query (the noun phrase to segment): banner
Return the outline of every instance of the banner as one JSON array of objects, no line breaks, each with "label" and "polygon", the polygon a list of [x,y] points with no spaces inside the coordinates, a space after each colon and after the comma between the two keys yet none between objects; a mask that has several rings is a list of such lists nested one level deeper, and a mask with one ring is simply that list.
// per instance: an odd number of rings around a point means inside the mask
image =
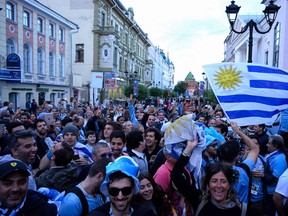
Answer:
[{"label": "banner", "polygon": [[103,88],[103,73],[101,72],[92,72],[91,75],[91,82],[90,86],[93,88]]},{"label": "banner", "polygon": [[133,94],[134,96],[138,96],[138,81],[136,80],[134,81],[133,90]]}]

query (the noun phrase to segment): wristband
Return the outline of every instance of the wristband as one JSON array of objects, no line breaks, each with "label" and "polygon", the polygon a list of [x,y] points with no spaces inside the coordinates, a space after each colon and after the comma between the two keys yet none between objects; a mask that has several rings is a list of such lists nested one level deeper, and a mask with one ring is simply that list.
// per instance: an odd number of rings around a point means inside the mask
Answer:
[{"label": "wristband", "polygon": [[47,155],[48,160],[52,160],[51,159],[53,155],[53,152],[50,150],[49,150],[46,155]]}]

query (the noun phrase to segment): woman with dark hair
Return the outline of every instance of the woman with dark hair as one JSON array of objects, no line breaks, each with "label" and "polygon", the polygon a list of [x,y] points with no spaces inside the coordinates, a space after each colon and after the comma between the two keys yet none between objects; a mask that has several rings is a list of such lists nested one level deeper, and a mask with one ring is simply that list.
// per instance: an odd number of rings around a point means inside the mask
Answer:
[{"label": "woman with dark hair", "polygon": [[277,183],[279,178],[287,168],[287,166],[286,157],[284,153],[285,147],[283,138],[279,135],[273,135],[269,137],[269,139],[267,145],[268,154],[265,157],[268,164],[270,170],[269,172],[271,176],[270,175],[269,180],[265,174],[264,179],[267,186],[267,215],[275,215],[275,209],[273,203],[273,195],[275,191]]},{"label": "woman with dark hair", "polygon": [[147,173],[140,173],[138,177],[138,178],[140,185],[140,189],[139,193],[135,196],[135,200],[140,203],[146,205],[151,206],[153,209],[155,214],[159,215],[159,209],[162,204],[164,194],[160,187],[157,185],[153,178],[151,174]]},{"label": "woman with dark hair", "polygon": [[237,201],[236,194],[234,190],[234,184],[236,180],[235,178],[234,171],[229,166],[219,163],[215,163],[206,167],[206,174],[203,181],[203,186],[202,190],[204,194],[202,198],[202,201],[198,207],[197,211],[195,215],[198,216],[211,216],[209,215],[218,216],[237,216],[246,215],[246,209],[244,205],[241,210],[241,204]]}]

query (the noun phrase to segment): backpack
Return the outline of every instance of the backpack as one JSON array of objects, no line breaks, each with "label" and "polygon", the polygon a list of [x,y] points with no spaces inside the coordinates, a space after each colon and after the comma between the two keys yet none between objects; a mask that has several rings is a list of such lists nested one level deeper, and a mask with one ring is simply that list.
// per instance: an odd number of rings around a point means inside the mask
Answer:
[{"label": "backpack", "polygon": [[86,199],[84,194],[83,193],[80,188],[76,187],[72,187],[74,188],[68,189],[69,190],[65,191],[65,195],[69,193],[73,193],[80,199],[82,207],[82,211],[81,216],[84,216],[88,214],[89,212],[89,208],[88,203]]}]

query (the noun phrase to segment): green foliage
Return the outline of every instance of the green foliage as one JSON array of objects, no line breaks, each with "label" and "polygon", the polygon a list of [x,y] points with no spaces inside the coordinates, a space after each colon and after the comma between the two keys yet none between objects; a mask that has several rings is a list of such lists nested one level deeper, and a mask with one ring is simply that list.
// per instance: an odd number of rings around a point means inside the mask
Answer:
[{"label": "green foliage", "polygon": [[218,101],[214,93],[210,87],[208,90],[207,88],[204,92],[204,98],[205,104],[208,100],[209,102],[212,106],[213,106],[219,103],[218,102]]},{"label": "green foliage", "polygon": [[175,84],[174,91],[180,95],[181,93],[185,95],[186,89],[187,91],[188,84],[184,81],[179,81],[176,85]]},{"label": "green foliage", "polygon": [[[138,87],[138,94],[137,99],[142,100],[148,97],[148,92],[147,88],[143,85],[139,84]],[[133,94],[133,86],[131,85],[129,85],[125,87],[124,90],[124,94],[128,99],[130,96],[130,94]]]},{"label": "green foliage", "polygon": [[175,98],[177,95],[175,91],[171,91],[170,96],[171,98]]},{"label": "green foliage", "polygon": [[149,89],[149,95],[152,96],[157,97],[155,96],[162,97],[163,95],[163,91],[160,89],[156,87],[153,87]]}]

